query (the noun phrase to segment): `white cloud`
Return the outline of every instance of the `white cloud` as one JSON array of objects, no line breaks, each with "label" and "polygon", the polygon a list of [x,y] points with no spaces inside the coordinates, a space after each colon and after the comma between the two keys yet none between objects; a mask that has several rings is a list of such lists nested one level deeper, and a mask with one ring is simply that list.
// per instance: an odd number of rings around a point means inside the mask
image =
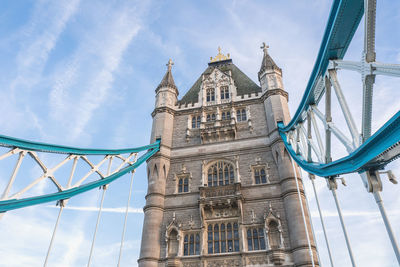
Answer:
[{"label": "white cloud", "polygon": [[33,15],[26,28],[22,30],[23,41],[22,48],[19,52],[16,59],[18,71],[18,75],[11,84],[11,88],[14,89],[19,86],[31,88],[39,80],[50,53],[54,48],[60,35],[64,30],[69,20],[76,12],[79,4],[79,0],[73,0],[71,1],[59,1],[55,2],[49,1],[44,1],[36,2],[35,10]]},{"label": "white cloud", "polygon": [[[90,211],[97,212],[99,211],[99,207],[91,206],[70,206],[68,205],[63,208],[67,210],[86,211]],[[102,210],[102,212],[121,213],[125,213],[126,211],[126,207],[122,207],[108,208],[103,207]],[[135,208],[129,207],[128,212],[129,213],[143,213],[143,210],[139,208]],[[58,207],[52,206],[46,206],[49,208],[56,208]]]},{"label": "white cloud", "polygon": [[[124,54],[129,45],[137,34],[141,26],[137,18],[132,18],[131,15],[135,12],[135,8],[125,7],[114,10],[107,10],[106,18],[96,23],[93,30],[89,32],[83,37],[85,41],[81,42],[79,47],[74,53],[67,63],[60,67],[54,75],[54,85],[49,97],[50,115],[55,120],[61,120],[67,116],[71,120],[62,122],[67,131],[71,142],[82,136],[86,126],[89,122],[98,108],[105,104],[107,99],[109,99],[115,73],[118,69]],[[70,94],[73,88],[74,95]]]}]

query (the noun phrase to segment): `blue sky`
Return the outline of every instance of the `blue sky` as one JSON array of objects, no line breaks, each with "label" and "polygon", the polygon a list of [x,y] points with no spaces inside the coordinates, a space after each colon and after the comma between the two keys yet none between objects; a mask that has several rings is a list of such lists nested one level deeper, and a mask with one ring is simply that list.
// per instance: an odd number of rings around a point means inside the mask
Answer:
[{"label": "blue sky", "polygon": [[[284,85],[290,96],[290,110],[294,112],[302,95],[317,54],[331,5],[331,1],[128,1],[10,1],[2,3],[0,11],[0,134],[32,140],[84,147],[122,148],[147,144],[150,138],[151,115],[154,105],[154,91],[165,72],[168,59],[174,60],[173,76],[182,97],[206,67],[210,57],[217,53],[217,47],[221,46],[224,53],[230,53],[234,63],[256,82],[262,57],[261,42],[269,43],[271,56],[283,70]],[[346,188],[341,187],[338,192],[344,213],[358,266],[395,266],[395,259],[371,195],[367,194],[357,175],[348,175]],[[43,262],[57,213],[51,204],[8,213],[0,222],[0,266],[40,266]],[[49,266],[85,266],[97,213],[93,211],[98,202],[100,191],[96,190],[71,200],[67,205],[76,208],[64,211]],[[111,266],[116,264],[123,219],[120,209],[126,204],[128,179],[126,178],[111,185],[104,204],[108,210],[104,214],[95,248],[93,266]],[[377,21],[377,60],[388,63],[400,64],[400,2],[392,0],[378,1]],[[135,185],[123,259],[124,266],[135,266],[139,251],[146,181],[145,168],[141,167],[135,175]],[[331,197],[321,178],[316,184],[324,211],[335,262],[337,266],[346,266],[350,264]],[[400,109],[400,94],[395,79],[377,77],[374,104],[374,129],[378,128],[384,121]],[[399,189],[384,178],[384,199],[398,239],[400,239]],[[360,79],[358,74],[348,73],[339,76],[356,118],[360,111]],[[348,52],[347,59],[360,60],[363,34],[360,27]],[[323,265],[329,265],[318,218],[313,216],[314,224]],[[317,213],[309,182],[305,179],[312,215]],[[8,175],[5,170],[0,170],[0,188],[3,188]],[[400,176],[400,164],[396,162],[389,166]],[[34,172],[26,169],[27,175]]]}]

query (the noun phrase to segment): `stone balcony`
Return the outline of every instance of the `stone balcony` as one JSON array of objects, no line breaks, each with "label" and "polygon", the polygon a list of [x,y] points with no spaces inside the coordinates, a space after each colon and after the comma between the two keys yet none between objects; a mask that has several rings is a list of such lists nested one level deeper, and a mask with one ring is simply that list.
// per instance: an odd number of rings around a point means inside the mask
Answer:
[{"label": "stone balcony", "polygon": [[237,130],[236,126],[235,119],[229,119],[225,120],[220,120],[205,122],[202,123],[202,126],[200,130],[200,135],[202,142],[203,143],[207,143],[219,141],[223,141],[234,140],[236,136],[236,132]]},{"label": "stone balcony", "polygon": [[236,205],[238,199],[242,199],[241,188],[241,183],[234,183],[236,184],[223,185],[219,186],[207,187],[199,187],[200,193],[200,197],[199,202],[204,205],[207,206],[219,207]]},{"label": "stone balcony", "polygon": [[199,187],[200,195],[199,202],[202,213],[203,218],[207,220],[211,219],[230,218],[241,216],[241,203],[242,199],[241,188],[241,183],[236,183],[234,184],[224,185],[212,187]]}]

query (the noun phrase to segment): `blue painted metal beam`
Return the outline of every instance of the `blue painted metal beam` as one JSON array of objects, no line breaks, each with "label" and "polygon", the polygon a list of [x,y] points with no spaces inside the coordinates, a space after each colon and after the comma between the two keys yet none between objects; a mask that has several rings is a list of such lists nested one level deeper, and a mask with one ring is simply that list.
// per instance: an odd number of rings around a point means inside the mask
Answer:
[{"label": "blue painted metal beam", "polygon": [[295,113],[292,119],[286,126],[280,125],[279,127],[279,131],[286,132],[290,131],[298,123],[302,121],[302,115],[304,111],[306,111],[311,104],[315,104],[318,100],[314,98],[314,92],[317,82],[326,71],[330,60],[335,59],[343,59],[344,56],[357,28],[363,15],[364,9],[364,4],[363,0],[335,0],[332,5],[328,21],[317,58],[309,80],[304,94],[298,108]]},{"label": "blue painted metal beam", "polygon": [[[336,176],[337,175],[354,172],[360,172],[364,171],[366,167],[379,169],[390,162],[375,162],[374,159],[386,150],[400,141],[400,110],[393,117],[382,126],[379,130],[357,149],[347,156],[327,164],[311,163],[306,161],[302,156],[297,155],[291,144],[288,143],[287,138],[284,132],[280,132],[280,135],[289,153],[299,166],[306,171],[322,177]],[[279,121],[278,125],[283,128],[283,123]]]},{"label": "blue painted metal beam", "polygon": [[80,148],[50,144],[19,139],[2,135],[0,135],[0,146],[9,147],[17,147],[22,149],[41,152],[54,153],[70,154],[81,155],[114,155],[130,153],[134,153],[155,148],[160,146],[158,141],[152,144],[140,147],[135,148],[117,149],[94,149]]},{"label": "blue painted metal beam", "polygon": [[[151,144],[152,148],[140,157],[139,157],[135,163],[122,169],[118,172],[102,179],[95,181],[73,188],[55,193],[32,197],[20,199],[12,199],[8,200],[0,201],[0,212],[5,212],[11,210],[25,207],[44,203],[48,202],[61,200],[70,198],[77,195],[102,186],[110,183],[116,180],[126,174],[134,170],[153,155],[159,151],[160,141],[158,139],[155,143]],[[140,149],[141,151],[145,149]]]}]

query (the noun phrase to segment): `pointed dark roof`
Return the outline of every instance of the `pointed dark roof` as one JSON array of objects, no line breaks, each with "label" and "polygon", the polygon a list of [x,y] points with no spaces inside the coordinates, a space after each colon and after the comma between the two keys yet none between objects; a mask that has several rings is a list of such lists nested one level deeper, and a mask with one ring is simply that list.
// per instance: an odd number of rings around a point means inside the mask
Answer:
[{"label": "pointed dark roof", "polygon": [[170,87],[176,89],[178,92],[178,90],[175,84],[172,74],[171,70],[173,63],[171,59],[170,59],[167,64],[168,68],[167,71],[159,85],[157,86],[156,91],[157,92],[160,88],[165,87]]},{"label": "pointed dark roof", "polygon": [[205,75],[211,74],[213,70],[217,68],[225,74],[229,75],[229,71],[231,72],[234,83],[237,89],[237,96],[249,94],[257,92],[261,92],[261,88],[254,82],[235,65],[232,63],[232,59],[222,61],[214,62],[209,63],[207,68],[183,97],[179,102],[179,104],[197,103],[201,85],[202,81],[202,76]]},{"label": "pointed dark roof", "polygon": [[268,53],[267,48],[270,48],[264,42],[262,48],[264,52],[264,54],[262,62],[259,73],[258,72],[259,77],[265,70],[276,70],[280,72],[281,73],[282,71],[276,64],[273,60]]}]

